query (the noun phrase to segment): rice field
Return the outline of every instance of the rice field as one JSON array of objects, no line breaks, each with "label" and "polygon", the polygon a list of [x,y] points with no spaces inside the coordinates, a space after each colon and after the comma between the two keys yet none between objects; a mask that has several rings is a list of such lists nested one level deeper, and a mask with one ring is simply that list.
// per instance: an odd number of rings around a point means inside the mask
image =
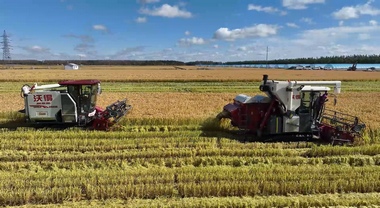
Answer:
[{"label": "rice field", "polygon": [[[189,70],[164,69],[155,67],[145,68],[118,67],[103,70],[99,68],[71,71],[43,69],[2,70],[0,78],[0,123],[22,120],[22,116],[16,111],[23,108],[23,100],[19,96],[21,86],[25,83],[49,84],[61,79],[98,79],[102,81],[103,92],[98,99],[99,106],[103,106],[126,97],[133,106],[133,111],[110,132],[99,132],[73,128],[63,130],[20,128],[14,130],[0,127],[0,206],[52,207],[335,207],[380,206],[380,122],[378,110],[380,99],[380,91],[378,87],[379,73],[326,71],[301,71],[241,69]],[[352,146],[339,146],[321,145],[307,142],[273,143],[243,142],[239,137],[232,136],[224,131],[228,126],[228,122],[216,123],[213,119],[223,106],[232,100],[236,94],[244,93],[250,95],[259,94],[258,86],[264,72],[270,78],[324,80],[343,80],[342,93],[338,95],[338,110],[359,116],[371,128],[366,131],[364,141]]]},{"label": "rice field", "polygon": [[104,82],[154,81],[187,81],[239,81],[262,81],[262,74],[268,74],[270,79],[279,79],[286,80],[290,79],[301,80],[331,80],[338,79],[342,81],[353,80],[368,81],[366,80],[377,81],[380,77],[380,73],[374,72],[352,71],[341,71],[289,70],[269,69],[235,68],[227,68],[209,67],[208,70],[198,70],[197,67],[191,66],[183,67],[188,70],[178,70],[171,66],[118,67],[116,66],[84,66],[79,70],[73,70],[69,72],[62,69],[53,69],[48,67],[45,69],[19,69],[1,70],[1,74],[0,81],[17,81],[26,82],[33,78],[33,82],[53,82],[59,79],[98,79]]}]

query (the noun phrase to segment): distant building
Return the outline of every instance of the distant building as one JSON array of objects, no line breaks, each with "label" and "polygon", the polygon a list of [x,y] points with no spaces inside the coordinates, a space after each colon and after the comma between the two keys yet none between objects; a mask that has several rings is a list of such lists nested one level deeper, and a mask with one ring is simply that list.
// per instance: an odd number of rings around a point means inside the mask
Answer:
[{"label": "distant building", "polygon": [[79,65],[73,63],[69,63],[65,65],[64,68],[66,70],[78,70],[79,69]]}]

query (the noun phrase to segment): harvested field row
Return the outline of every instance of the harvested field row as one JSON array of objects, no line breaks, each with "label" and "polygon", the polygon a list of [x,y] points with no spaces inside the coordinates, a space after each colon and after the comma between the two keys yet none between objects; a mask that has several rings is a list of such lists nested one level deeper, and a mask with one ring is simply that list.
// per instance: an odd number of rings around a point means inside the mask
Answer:
[{"label": "harvested field row", "polygon": [[287,165],[291,166],[308,165],[340,165],[356,167],[371,166],[380,166],[380,156],[366,156],[354,155],[352,156],[338,156],[328,157],[308,158],[296,156],[292,157],[275,156],[267,157],[244,157],[240,156],[236,157],[223,156],[203,157],[160,158],[134,158],[131,160],[111,160],[108,158],[104,160],[99,160],[95,161],[87,160],[66,161],[62,160],[50,161],[46,160],[42,161],[27,161],[1,162],[0,167],[1,171],[19,172],[40,171],[59,171],[61,170],[70,171],[94,169],[110,170],[124,170],[130,168],[155,168],[159,167],[164,168],[176,168],[192,166],[197,167],[227,166],[236,167],[240,167],[244,166],[251,167],[255,165]]},{"label": "harvested field row", "polygon": [[283,143],[262,143],[256,142],[244,143],[234,139],[219,137],[207,137],[201,136],[203,131],[191,131],[157,132],[144,133],[128,132],[120,132],[116,131],[110,132],[80,131],[73,131],[69,130],[61,131],[50,131],[46,130],[30,131],[26,132],[17,130],[18,131],[3,131],[1,144],[2,149],[33,151],[78,151],[82,152],[89,151],[106,151],[117,150],[140,149],[148,150],[149,149],[174,148],[195,148],[216,147],[226,149],[232,148],[261,150],[270,149],[308,149],[316,145],[311,142]]},{"label": "harvested field row", "polygon": [[0,172],[0,203],[4,205],[18,205],[30,203],[61,203],[64,199],[73,201],[99,199],[104,200],[116,198],[121,199],[152,199],[160,197],[167,197],[171,198],[180,197],[186,198],[197,197],[244,197],[297,194],[305,195],[314,194],[330,194],[354,192],[359,193],[368,193],[380,191],[380,166],[351,167],[347,166],[325,165],[301,165],[297,166],[279,165],[273,166],[267,165],[265,166],[244,166],[240,167],[222,166],[165,168],[160,167],[156,168],[116,169],[106,171],[102,169],[91,169],[70,171],[66,170],[56,170],[53,166],[51,171],[35,170],[23,172]]},{"label": "harvested field row", "polygon": [[[259,207],[263,208],[270,207],[292,207],[296,208],[301,207],[329,207],[333,206],[346,207],[351,207],[368,206],[376,204],[380,204],[380,194],[376,193],[346,193],[342,194],[323,194],[301,195],[277,196],[273,196],[263,197],[259,196],[251,197],[203,197],[179,198],[175,197],[171,198],[143,199],[134,199],[122,200],[118,199],[100,200],[90,200],[74,202],[70,201],[66,201],[61,204],[47,205],[43,206],[47,208],[52,207],[114,207],[131,207],[135,208],[146,207],[156,208],[163,207],[177,207],[200,208],[240,207]],[[40,205],[28,205],[28,207],[40,207]]]},{"label": "harvested field row", "polygon": [[90,200],[109,200],[115,198],[122,200],[132,199],[139,200],[161,197],[167,197],[171,200],[177,198],[239,196],[249,197],[258,196],[300,194],[336,193],[351,192],[363,193],[378,191],[376,187],[380,187],[375,181],[380,181],[379,168],[380,168],[379,145],[373,145],[353,147],[341,147],[317,146],[306,143],[251,143],[245,144],[226,138],[212,138],[195,136],[187,137],[180,136],[163,138],[158,137],[140,138],[129,137],[133,132],[87,132],[74,129],[65,131],[3,131],[0,137],[1,157],[0,171],[1,203],[5,205],[39,204],[44,203],[61,203],[65,200],[75,201]]},{"label": "harvested field row", "polygon": [[363,145],[351,147],[322,145],[318,146],[310,142],[278,143],[242,143],[239,138],[232,134],[228,137],[202,136],[202,131],[194,131],[164,132],[152,132],[152,134],[144,134],[133,132],[125,132],[121,131],[109,132],[83,131],[72,130],[58,131],[39,130],[37,131],[2,131],[0,136],[1,158],[7,159],[8,156],[15,156],[26,159],[30,159],[36,156],[46,155],[47,157],[63,155],[70,156],[71,152],[83,154],[84,153],[91,157],[96,155],[87,154],[92,152],[103,153],[111,153],[115,155],[119,154],[126,158],[131,157],[143,157],[140,155],[146,155],[146,157],[155,157],[148,154],[153,154],[159,157],[168,157],[173,154],[188,156],[221,156],[225,155],[232,156],[294,156],[317,157],[349,155],[366,155],[373,156],[380,155],[380,144]]}]

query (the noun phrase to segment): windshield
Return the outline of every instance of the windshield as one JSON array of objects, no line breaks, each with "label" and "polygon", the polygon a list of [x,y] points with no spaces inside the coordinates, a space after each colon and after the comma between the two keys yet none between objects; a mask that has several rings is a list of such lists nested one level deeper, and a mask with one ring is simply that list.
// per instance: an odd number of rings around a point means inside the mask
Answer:
[{"label": "windshield", "polygon": [[320,95],[320,92],[306,91],[301,93],[301,99],[300,112],[303,113],[309,113],[312,107],[313,109],[314,107],[314,105],[317,99]]},{"label": "windshield", "polygon": [[98,92],[98,85],[69,85],[68,87],[68,91],[71,96],[75,101],[77,103],[79,112],[83,113],[86,112],[90,112],[94,110],[96,105],[96,101]]},{"label": "windshield", "polygon": [[91,100],[91,109],[94,109],[96,105],[97,96],[99,87],[97,86],[99,85],[92,85]]}]

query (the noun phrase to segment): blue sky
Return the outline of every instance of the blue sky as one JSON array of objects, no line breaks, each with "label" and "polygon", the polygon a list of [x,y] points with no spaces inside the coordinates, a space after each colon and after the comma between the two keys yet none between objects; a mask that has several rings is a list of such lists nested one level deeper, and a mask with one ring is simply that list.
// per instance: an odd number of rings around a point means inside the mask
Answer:
[{"label": "blue sky", "polygon": [[200,60],[225,61],[265,60],[266,47],[269,46],[269,59],[274,59],[359,54],[380,54],[380,23],[378,19],[380,15],[380,0],[182,0],[0,0],[0,24],[10,37],[12,47],[11,54],[13,59],[35,59],[39,60],[66,59],[167,60],[192,61]]}]

